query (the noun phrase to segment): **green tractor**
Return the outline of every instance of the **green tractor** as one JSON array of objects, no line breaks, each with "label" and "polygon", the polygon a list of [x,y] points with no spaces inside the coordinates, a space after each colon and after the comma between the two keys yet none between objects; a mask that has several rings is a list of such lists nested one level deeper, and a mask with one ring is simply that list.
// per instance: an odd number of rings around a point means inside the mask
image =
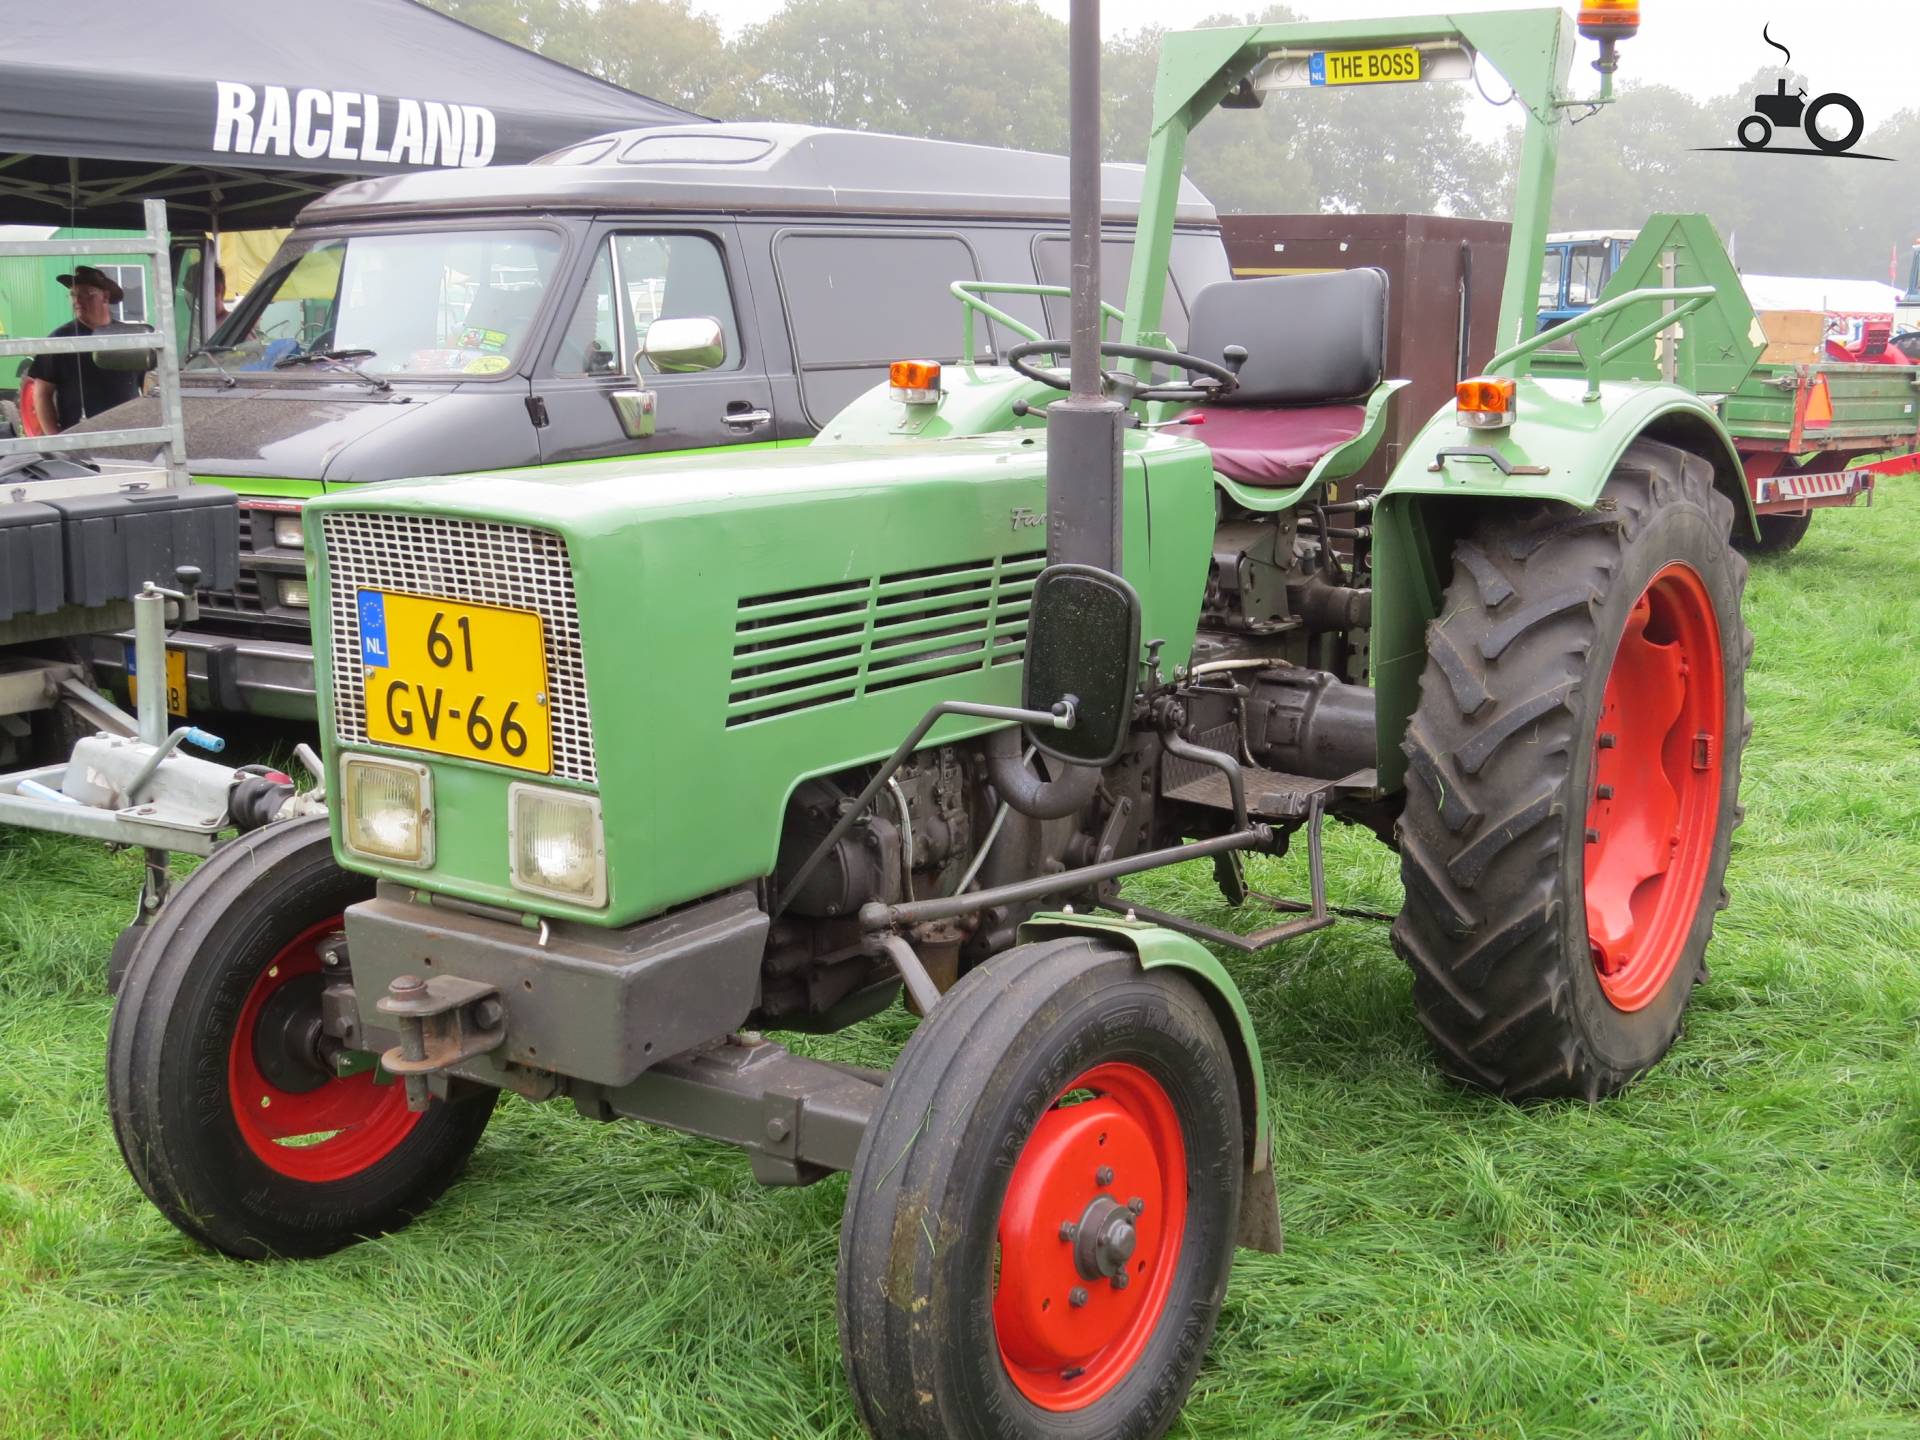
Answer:
[{"label": "green tractor", "polygon": [[[1551,10],[1191,31],[1165,40],[1139,233],[1116,341],[1097,309],[1092,30],[1075,14],[1073,335],[1036,336],[968,283],[956,324],[1024,333],[998,366],[902,365],[806,448],[388,484],[308,505],[329,819],[272,825],[221,850],[175,892],[128,967],[110,1035],[110,1112],[139,1186],[188,1235],[237,1257],[313,1256],[409,1222],[455,1177],[503,1090],[732,1142],[770,1185],[850,1171],[838,1273],[842,1340],[858,1413],[876,1436],[1153,1436],[1173,1421],[1213,1331],[1235,1246],[1281,1245],[1259,1041],[1215,946],[1252,952],[1330,924],[1320,836],[1329,816],[1367,827],[1400,851],[1407,901],[1392,930],[1443,1068],[1502,1096],[1602,1098],[1646,1072],[1675,1041],[1721,899],[1745,737],[1743,567],[1727,536],[1751,517],[1737,453],[1710,407],[1672,384],[1530,379],[1526,372],[1559,127],[1569,110],[1574,23]],[[1211,109],[1287,102],[1324,85],[1466,79],[1483,62],[1507,77],[1528,117],[1498,359],[1425,427],[1378,492],[1351,483],[1383,432],[1385,276],[1373,271],[1226,282],[1195,297],[1186,354],[1158,331],[1184,141]],[[1125,875],[1206,857],[1230,902],[1273,909],[1265,928],[1235,934],[1129,901]],[[887,1073],[798,1056],[764,1032],[839,1030],[897,1001],[925,1017]],[[1307,845],[1311,895],[1273,902],[1248,890],[1241,857],[1278,854]],[[1582,17],[1607,83],[1632,7],[1591,5]],[[1629,341],[1648,346],[1711,290],[1643,291],[1672,308]]]}]

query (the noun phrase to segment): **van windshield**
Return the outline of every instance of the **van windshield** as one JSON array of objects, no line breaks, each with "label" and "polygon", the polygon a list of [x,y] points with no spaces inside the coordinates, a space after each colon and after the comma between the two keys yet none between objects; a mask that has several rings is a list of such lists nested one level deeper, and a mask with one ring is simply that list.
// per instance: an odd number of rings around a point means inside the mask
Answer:
[{"label": "van windshield", "polygon": [[551,231],[531,230],[466,230],[290,240],[216,337],[210,354],[197,357],[187,369],[291,373],[303,358],[337,352],[370,374],[487,377],[513,370],[536,340],[535,321],[560,251],[560,237]]}]

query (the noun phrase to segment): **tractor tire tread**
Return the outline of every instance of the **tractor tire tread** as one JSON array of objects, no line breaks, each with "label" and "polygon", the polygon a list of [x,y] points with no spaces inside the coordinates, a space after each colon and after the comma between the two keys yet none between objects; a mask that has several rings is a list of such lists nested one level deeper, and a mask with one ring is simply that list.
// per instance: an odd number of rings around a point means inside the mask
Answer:
[{"label": "tractor tire tread", "polygon": [[[1563,845],[1580,841],[1566,816],[1590,653],[1599,641],[1595,620],[1632,540],[1671,505],[1693,506],[1717,526],[1732,525],[1734,506],[1713,487],[1712,465],[1686,451],[1643,439],[1630,446],[1610,477],[1599,508],[1583,512],[1544,502],[1490,514],[1456,546],[1454,573],[1437,620],[1430,625],[1421,699],[1402,746],[1410,767],[1405,806],[1396,830],[1408,902],[1392,927],[1392,945],[1411,968],[1416,1009],[1443,1069],[1461,1081],[1517,1099],[1554,1096],[1594,1099],[1625,1087],[1651,1064],[1622,1065],[1597,1052],[1575,1020],[1570,967],[1588,959],[1564,953]],[[1744,673],[1752,636],[1744,627],[1723,646],[1731,685]],[[1735,553],[1724,571],[1737,596],[1746,582],[1746,562]],[[1721,874],[1710,873],[1707,900],[1726,906]]]}]

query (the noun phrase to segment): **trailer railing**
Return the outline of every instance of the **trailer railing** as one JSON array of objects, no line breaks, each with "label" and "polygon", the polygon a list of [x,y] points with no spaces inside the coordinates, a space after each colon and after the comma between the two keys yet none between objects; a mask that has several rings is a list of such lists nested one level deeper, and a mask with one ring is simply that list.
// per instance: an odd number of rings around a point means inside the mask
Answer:
[{"label": "trailer railing", "polygon": [[153,444],[160,448],[171,486],[187,483],[186,449],[179,383],[180,359],[174,325],[173,298],[165,201],[150,199],[144,202],[145,232],[138,240],[96,238],[72,240],[0,241],[0,257],[73,257],[137,255],[151,266],[147,292],[152,298],[156,333],[0,338],[0,357],[147,351],[159,351],[157,371],[162,424],[94,430],[78,434],[0,438],[0,456],[68,452],[113,447]]},{"label": "trailer railing", "polygon": [[1582,329],[1638,303],[1659,302],[1672,306],[1652,321],[1594,355],[1580,349],[1580,361],[1588,385],[1583,399],[1594,402],[1600,395],[1600,373],[1603,366],[1700,309],[1720,293],[1712,286],[1642,288],[1606,300],[1581,314],[1537,334],[1493,356],[1483,372],[1491,375],[1575,334]]}]

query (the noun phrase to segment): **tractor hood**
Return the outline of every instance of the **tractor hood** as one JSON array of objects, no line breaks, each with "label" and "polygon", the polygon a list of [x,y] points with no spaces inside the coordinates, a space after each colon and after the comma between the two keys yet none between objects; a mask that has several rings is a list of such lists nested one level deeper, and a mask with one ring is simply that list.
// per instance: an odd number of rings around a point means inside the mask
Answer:
[{"label": "tractor hood", "polygon": [[[190,467],[196,475],[358,484],[457,468],[487,469],[536,461],[537,440],[525,407],[525,388],[495,384],[467,388],[406,385],[378,394],[359,384],[294,388],[285,386],[183,387],[182,408]],[[147,396],[82,422],[78,432],[162,423],[158,399]],[[101,455],[132,453],[103,448]]]},{"label": "tractor hood", "polygon": [[[771,872],[787,797],[802,779],[885,756],[937,700],[1018,703],[1028,597],[1044,561],[1045,447],[1031,434],[877,446],[827,445],[404,482],[313,501],[304,510],[316,594],[316,675],[330,767],[343,750],[391,750],[431,766],[439,826],[431,871],[384,870],[342,854],[343,862],[409,884],[529,911],[622,925]],[[542,615],[554,757],[551,775],[376,744],[366,722],[393,684],[444,680],[368,664],[360,630],[363,592],[415,594]],[[1128,573],[1142,593],[1150,636],[1191,636],[1208,569],[1210,525],[1181,523],[1179,514],[1210,518],[1211,469],[1204,448],[1188,440],[1140,436],[1129,444],[1125,477],[1154,515],[1150,531],[1126,537]],[[516,892],[510,882],[505,838],[508,785],[516,780],[598,791],[606,826],[608,906],[593,911]],[[936,741],[992,728],[970,719],[943,724]],[[489,682],[495,715],[509,691]]]}]

